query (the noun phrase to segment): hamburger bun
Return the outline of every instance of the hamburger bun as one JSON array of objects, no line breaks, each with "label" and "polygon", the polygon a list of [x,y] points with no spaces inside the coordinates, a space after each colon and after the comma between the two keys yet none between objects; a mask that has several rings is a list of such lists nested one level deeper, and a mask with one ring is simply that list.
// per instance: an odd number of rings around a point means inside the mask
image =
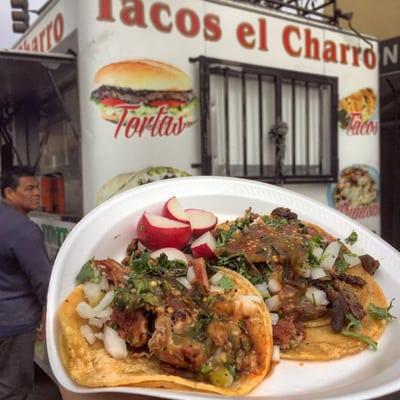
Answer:
[{"label": "hamburger bun", "polygon": [[99,85],[128,88],[133,90],[176,91],[188,91],[192,89],[191,81],[188,75],[179,69],[171,65],[157,61],[151,60],[138,59],[136,60],[127,60],[115,63],[109,64],[101,68],[95,75],[95,83]]}]

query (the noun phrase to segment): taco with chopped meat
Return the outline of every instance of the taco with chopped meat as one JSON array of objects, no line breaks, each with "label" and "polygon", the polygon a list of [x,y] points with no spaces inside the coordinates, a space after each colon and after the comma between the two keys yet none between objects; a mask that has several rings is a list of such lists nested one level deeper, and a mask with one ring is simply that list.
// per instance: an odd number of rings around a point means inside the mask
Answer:
[{"label": "taco with chopped meat", "polygon": [[228,222],[217,227],[217,257],[215,264],[224,266],[242,274],[256,286],[265,299],[273,320],[273,342],[280,347],[281,358],[297,360],[327,360],[341,358],[361,351],[369,346],[376,349],[376,341],[383,332],[388,314],[387,302],[381,289],[372,276],[380,263],[368,255],[358,256],[352,253],[347,244],[358,240],[355,231],[347,238],[345,243],[329,234],[318,226],[302,221],[290,209],[277,208],[269,215],[257,215],[248,210],[243,218]]},{"label": "taco with chopped meat", "polygon": [[62,361],[71,378],[78,384],[88,387],[136,386],[205,391],[227,395],[240,395],[249,392],[262,381],[270,369],[272,349],[272,332],[269,314],[262,298],[252,284],[237,273],[221,267],[208,272],[202,258],[190,261],[189,266],[181,261],[169,261],[164,254],[154,259],[131,243],[127,258],[121,263],[111,259],[103,260],[90,260],[81,270],[77,278],[79,284],[62,304],[58,314],[61,328],[60,349]]}]

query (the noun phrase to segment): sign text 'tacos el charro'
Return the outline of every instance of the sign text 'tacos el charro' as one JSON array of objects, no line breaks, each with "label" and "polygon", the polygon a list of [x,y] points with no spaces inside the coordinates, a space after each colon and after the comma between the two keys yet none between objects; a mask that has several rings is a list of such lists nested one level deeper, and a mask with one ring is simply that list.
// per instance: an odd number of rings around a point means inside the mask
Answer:
[{"label": "sign text 'tacos el charro'", "polygon": [[[145,0],[131,0],[118,3],[111,0],[99,0],[99,6],[97,20],[107,22],[115,22],[118,17],[124,25],[146,29],[151,25],[160,32],[167,34],[175,30],[185,37],[195,37],[202,34],[206,41],[215,42],[219,41],[224,34],[220,22],[220,15],[208,13],[200,17],[196,11],[186,7],[179,8],[173,13],[169,4],[165,2],[156,2],[147,9]],[[346,43],[338,43],[332,40],[322,40],[313,35],[312,29],[288,23],[284,26],[280,35],[283,49],[289,56],[330,63],[337,63],[359,67],[364,66],[368,69],[375,69],[377,65],[377,56],[373,49],[352,46]],[[269,52],[268,41],[272,36],[268,31],[268,18],[260,17],[256,25],[242,20],[235,29],[237,42],[245,49]],[[277,35],[275,31],[272,38],[276,40]],[[115,5],[119,3],[119,9],[116,9]]]}]

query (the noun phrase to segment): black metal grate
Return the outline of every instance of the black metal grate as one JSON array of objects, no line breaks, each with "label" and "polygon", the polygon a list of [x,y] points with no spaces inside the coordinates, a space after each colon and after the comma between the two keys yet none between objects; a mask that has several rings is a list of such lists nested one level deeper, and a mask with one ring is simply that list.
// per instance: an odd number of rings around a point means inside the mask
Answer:
[{"label": "black metal grate", "polygon": [[[337,150],[337,78],[315,75],[238,63],[201,56],[190,61],[199,62],[200,84],[201,138],[202,157],[201,170],[202,175],[217,175],[242,177],[266,182],[281,183],[334,182],[337,178],[338,167]],[[282,145],[272,140],[270,132],[275,129],[279,120],[287,124],[286,139]]]}]

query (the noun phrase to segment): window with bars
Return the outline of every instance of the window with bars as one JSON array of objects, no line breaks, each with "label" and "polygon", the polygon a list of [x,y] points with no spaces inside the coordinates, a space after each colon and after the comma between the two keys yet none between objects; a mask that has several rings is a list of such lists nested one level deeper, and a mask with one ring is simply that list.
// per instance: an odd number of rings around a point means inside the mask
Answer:
[{"label": "window with bars", "polygon": [[282,183],[333,182],[337,177],[337,78],[297,72],[213,59],[202,56],[191,61],[199,62],[200,84],[201,138],[202,155],[201,172],[205,175],[217,175],[241,177],[268,182]]}]

